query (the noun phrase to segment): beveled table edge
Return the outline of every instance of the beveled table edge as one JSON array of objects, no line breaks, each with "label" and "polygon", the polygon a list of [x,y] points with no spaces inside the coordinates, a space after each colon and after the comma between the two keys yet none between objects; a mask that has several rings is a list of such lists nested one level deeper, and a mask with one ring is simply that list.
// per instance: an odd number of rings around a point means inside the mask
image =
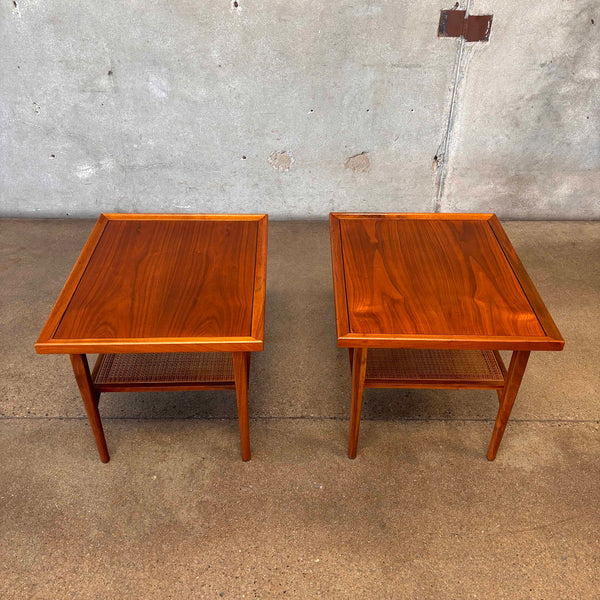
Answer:
[{"label": "beveled table edge", "polygon": [[[339,347],[441,349],[546,350],[561,351],[564,347],[564,340],[497,217],[494,213],[355,213],[333,212],[329,214],[337,334]],[[340,221],[346,219],[366,219],[378,219],[467,220],[476,220],[487,221],[493,234],[542,329],[546,335],[526,337],[508,336],[438,335],[394,334],[358,334],[350,331],[343,260]]]},{"label": "beveled table edge", "polygon": [[172,352],[201,352],[230,351],[241,352],[262,351],[264,347],[264,341],[250,336],[236,337],[190,338],[128,338],[65,340],[38,341],[35,345],[36,353],[41,354],[64,353],[74,354],[99,353],[149,353]]},{"label": "beveled table edge", "polygon": [[351,212],[329,212],[330,219],[374,219],[381,218],[404,219],[437,220],[482,220],[486,221],[495,216],[494,213],[403,213]]},{"label": "beveled table edge", "polygon": [[343,336],[338,336],[338,346],[353,348],[402,348],[425,349],[463,349],[486,350],[562,350],[564,346],[564,340],[559,340],[549,337],[484,336],[439,335],[435,336],[409,334],[405,335],[393,334],[360,334],[350,333]]},{"label": "beveled table edge", "polygon": [[[101,213],[57,299],[34,347],[37,354],[66,353],[75,354],[112,352],[117,353],[187,352],[230,351],[262,351],[264,346],[264,324],[268,222],[268,214],[240,214],[130,213]],[[117,220],[179,220],[258,221],[257,240],[255,256],[252,308],[251,336],[182,338],[64,339],[57,339],[53,337],[92,256],[108,222]]]}]

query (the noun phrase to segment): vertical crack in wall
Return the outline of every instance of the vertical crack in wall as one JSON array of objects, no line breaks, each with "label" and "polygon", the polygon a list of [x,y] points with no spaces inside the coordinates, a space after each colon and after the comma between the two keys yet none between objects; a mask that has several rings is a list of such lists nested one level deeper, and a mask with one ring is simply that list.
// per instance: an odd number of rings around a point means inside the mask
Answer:
[{"label": "vertical crack in wall", "polygon": [[[433,159],[433,167],[436,179],[436,195],[433,209],[435,213],[440,212],[448,168],[449,154],[449,149],[455,120],[459,86],[463,78],[466,64],[465,39],[461,36],[459,40],[459,44],[456,57],[452,91],[447,121],[442,140]],[[470,15],[471,0],[467,0],[465,10],[465,20]]]}]

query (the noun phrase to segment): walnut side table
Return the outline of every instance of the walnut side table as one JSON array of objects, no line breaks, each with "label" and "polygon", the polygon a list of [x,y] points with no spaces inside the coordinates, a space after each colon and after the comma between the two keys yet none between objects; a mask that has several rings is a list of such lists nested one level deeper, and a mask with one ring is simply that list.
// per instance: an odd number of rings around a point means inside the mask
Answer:
[{"label": "walnut side table", "polygon": [[[98,407],[100,394],[105,392],[179,390],[236,389],[242,460],[250,460],[248,409],[248,378],[251,352],[263,350],[267,236],[267,215],[104,214],[99,218],[34,347],[38,353],[65,353],[69,355],[102,462],[108,462],[109,457]],[[90,374],[86,353],[100,354]]]},{"label": "walnut side table", "polygon": [[[494,461],[532,350],[562,350],[564,341],[497,218],[492,214],[405,214],[331,213],[330,218],[333,275],[338,345],[349,349],[352,385],[349,445],[349,458],[356,457],[363,391],[364,387],[415,388],[490,388],[498,391],[499,407],[487,457]],[[498,350],[512,350],[510,366],[505,368]]]}]

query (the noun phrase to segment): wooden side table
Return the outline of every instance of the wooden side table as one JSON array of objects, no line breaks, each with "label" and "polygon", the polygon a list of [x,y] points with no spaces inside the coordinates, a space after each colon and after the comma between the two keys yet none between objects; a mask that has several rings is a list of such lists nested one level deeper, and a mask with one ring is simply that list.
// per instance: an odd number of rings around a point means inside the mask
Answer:
[{"label": "wooden side table", "polygon": [[[363,391],[365,387],[413,388],[490,388],[498,391],[499,408],[487,456],[490,461],[495,458],[532,350],[562,350],[564,341],[497,218],[492,214],[421,214],[331,213],[330,220],[333,274],[338,345],[349,349],[352,383],[349,447],[349,458],[356,457]],[[512,356],[508,370],[504,365],[498,350],[512,350]]]},{"label": "wooden side table", "polygon": [[[248,380],[251,352],[263,350],[267,236],[267,215],[102,214],[99,219],[60,295],[35,346],[37,353],[65,353],[69,355],[102,462],[108,462],[109,457],[98,406],[101,392],[178,390],[236,389],[242,460],[250,460],[248,409]],[[86,353],[100,354],[91,374]]]}]

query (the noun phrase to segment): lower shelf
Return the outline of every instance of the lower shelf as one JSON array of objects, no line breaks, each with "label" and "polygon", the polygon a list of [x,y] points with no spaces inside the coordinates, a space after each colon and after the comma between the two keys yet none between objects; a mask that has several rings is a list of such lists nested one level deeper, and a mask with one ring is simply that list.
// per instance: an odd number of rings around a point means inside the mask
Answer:
[{"label": "lower shelf", "polygon": [[466,350],[388,349],[368,349],[365,387],[396,387],[483,388],[499,389],[503,387],[506,370],[499,354],[494,351]]},{"label": "lower shelf", "polygon": [[158,353],[136,354],[105,354],[98,357],[92,376],[95,388],[100,392],[117,391],[137,391],[199,389],[235,389],[232,354],[228,352],[203,352],[201,353]]}]

